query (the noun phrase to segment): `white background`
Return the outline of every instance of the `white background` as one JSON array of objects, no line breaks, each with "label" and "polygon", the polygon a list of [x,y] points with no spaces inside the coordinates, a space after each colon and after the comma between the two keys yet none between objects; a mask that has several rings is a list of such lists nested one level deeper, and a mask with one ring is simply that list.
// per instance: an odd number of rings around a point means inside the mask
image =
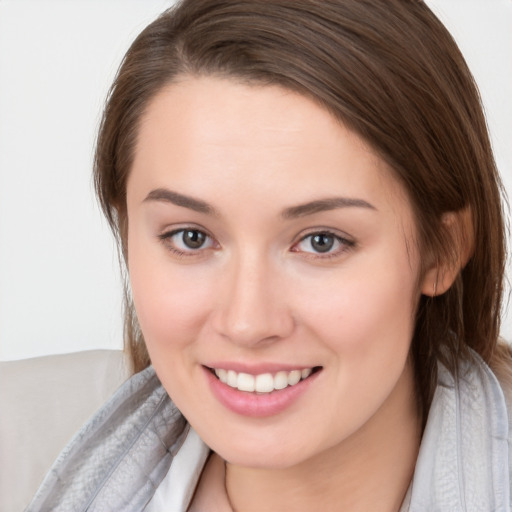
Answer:
[{"label": "white background", "polygon": [[[124,52],[141,29],[170,4],[172,0],[0,0],[0,361],[97,348],[120,348],[122,344],[121,293],[116,251],[112,239],[94,198],[91,176],[93,146],[104,98]],[[512,0],[429,0],[430,4],[455,36],[479,84],[487,114],[498,164],[508,189],[512,192]],[[512,336],[512,314],[506,318],[503,332],[508,337]]]}]

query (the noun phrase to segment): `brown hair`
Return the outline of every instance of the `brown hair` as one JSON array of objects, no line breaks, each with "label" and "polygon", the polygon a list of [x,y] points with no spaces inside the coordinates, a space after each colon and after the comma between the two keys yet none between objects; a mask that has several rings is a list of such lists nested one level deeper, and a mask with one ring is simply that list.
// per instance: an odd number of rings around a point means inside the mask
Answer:
[{"label": "brown hair", "polygon": [[[500,194],[501,185],[493,157],[477,87],[459,49],[446,29],[421,0],[185,0],[162,14],[139,35],[127,53],[110,92],[98,138],[95,165],[95,182],[100,202],[126,257],[126,184],[136,144],[138,124],[149,102],[162,87],[181,76],[217,75],[250,83],[279,85],[308,96],[365,139],[387,161],[407,191],[415,213],[424,265],[455,259],[454,241],[442,220],[443,214],[469,208],[474,229],[474,249],[470,260],[446,294],[420,299],[411,350],[421,406],[427,407],[434,391],[438,359],[454,372],[460,359],[469,357],[469,346],[490,363],[496,356],[502,363],[511,355],[497,349],[505,255],[504,226]],[[131,351],[135,372],[150,363],[127,290],[126,295],[126,343]]]}]

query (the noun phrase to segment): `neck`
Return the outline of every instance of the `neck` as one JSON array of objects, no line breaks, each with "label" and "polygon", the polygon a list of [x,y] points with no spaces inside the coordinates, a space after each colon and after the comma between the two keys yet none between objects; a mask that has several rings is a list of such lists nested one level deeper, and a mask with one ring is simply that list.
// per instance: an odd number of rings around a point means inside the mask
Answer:
[{"label": "neck", "polygon": [[373,510],[385,512],[398,512],[411,480],[418,452],[421,434],[421,428],[414,395],[412,370],[407,368],[401,378],[406,381],[396,387],[389,399],[373,417],[354,434],[337,445],[292,467],[275,469],[271,468],[249,468],[226,464],[226,489],[234,511],[253,511],[290,510],[298,511],[329,510],[336,504],[336,509],[353,512]]}]

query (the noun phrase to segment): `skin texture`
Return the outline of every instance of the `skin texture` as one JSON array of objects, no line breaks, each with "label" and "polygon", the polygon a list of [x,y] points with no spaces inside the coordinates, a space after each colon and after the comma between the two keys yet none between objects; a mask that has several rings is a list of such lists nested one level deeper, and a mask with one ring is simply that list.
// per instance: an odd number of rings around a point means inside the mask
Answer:
[{"label": "skin texture", "polygon": [[[432,290],[432,281],[419,280],[420,260],[415,239],[416,230],[412,210],[405,193],[383,161],[366,144],[311,100],[278,87],[242,85],[227,79],[186,77],[162,90],[150,104],[142,120],[133,165],[127,187],[128,235],[128,265],[135,307],[154,367],[170,396],[206,443],[226,462],[226,487],[233,507],[242,510],[398,510],[412,476],[420,438],[409,351],[418,299],[423,288]],[[310,385],[291,405],[273,416],[254,418],[235,413],[221,404],[211,391],[204,367],[219,362],[247,367],[322,368]],[[297,213],[289,208],[334,196],[358,201],[327,209]],[[178,230],[185,227],[208,235],[199,249],[187,248]],[[333,233],[333,248],[325,254],[314,250],[310,234]],[[175,204],[153,190],[170,190],[201,202]],[[210,485],[223,486],[223,479],[212,479]]]}]

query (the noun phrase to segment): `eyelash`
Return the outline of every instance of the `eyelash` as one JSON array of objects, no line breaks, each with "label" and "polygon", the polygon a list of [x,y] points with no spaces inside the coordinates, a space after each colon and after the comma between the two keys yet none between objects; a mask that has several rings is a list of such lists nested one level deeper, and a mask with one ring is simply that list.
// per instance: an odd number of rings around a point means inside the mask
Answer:
[{"label": "eyelash", "polygon": [[[324,260],[338,257],[347,251],[355,247],[356,243],[327,229],[321,229],[309,233],[301,237],[298,242],[295,242],[290,249],[291,252],[301,252],[305,258],[311,259]],[[216,244],[215,240],[207,233],[201,229],[190,226],[177,229],[158,235],[158,239],[164,244],[166,248],[179,258],[193,257],[201,255],[206,250],[215,248],[211,246]],[[173,237],[180,234],[183,236],[186,232],[193,232],[204,236],[206,242],[210,241],[210,247],[205,247],[202,245],[196,249],[190,248],[187,250],[178,249],[171,241]],[[316,251],[307,251],[296,249],[299,245],[309,239],[311,240],[316,236],[324,236],[334,238],[334,243],[338,243],[340,247],[336,250],[331,252],[331,247],[324,253]]]},{"label": "eyelash", "polygon": [[159,240],[164,244],[166,248],[179,258],[186,257],[192,257],[197,256],[205,250],[212,248],[213,247],[198,247],[196,251],[192,248],[188,248],[188,250],[184,250],[177,248],[175,244],[172,244],[172,238],[180,234],[184,235],[187,232],[192,232],[204,235],[206,241],[210,240],[211,244],[215,244],[214,239],[203,230],[192,226],[177,229],[158,235]]},{"label": "eyelash", "polygon": [[[300,240],[293,245],[291,251],[294,252],[302,252],[304,256],[309,259],[324,260],[340,257],[345,252],[352,249],[356,246],[355,242],[344,237],[327,229],[319,229],[311,232],[300,238]],[[339,243],[339,248],[331,252],[330,248],[328,252],[323,253],[314,251],[309,252],[307,251],[300,251],[297,249],[298,245],[310,239],[310,245],[314,236],[323,236],[332,237],[335,243]]]}]

